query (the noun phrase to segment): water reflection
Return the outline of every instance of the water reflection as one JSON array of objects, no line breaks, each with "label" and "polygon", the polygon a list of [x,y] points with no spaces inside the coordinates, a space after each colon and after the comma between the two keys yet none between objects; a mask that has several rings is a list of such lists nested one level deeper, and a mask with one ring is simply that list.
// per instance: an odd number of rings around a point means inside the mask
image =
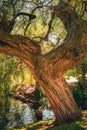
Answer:
[{"label": "water reflection", "polygon": [[[10,99],[10,103],[11,103],[9,112],[7,116],[9,121],[7,125],[7,127],[15,127],[16,126],[26,124],[24,125],[34,123],[36,120],[34,108],[33,110],[29,105],[25,104],[18,100],[12,99]],[[50,119],[55,117],[53,111],[51,110],[46,109],[42,111],[42,119],[45,120]]]},{"label": "water reflection", "polygon": [[8,122],[7,127],[12,127],[17,126],[23,124],[30,124],[34,122],[36,120],[35,115],[34,109],[30,108],[29,105],[25,104],[18,100],[11,99],[10,102],[11,103],[9,112],[7,116],[8,116],[9,124]]},{"label": "water reflection", "polygon": [[44,111],[43,109],[42,116],[42,120],[45,120],[55,118],[55,116],[52,110],[46,109]]}]

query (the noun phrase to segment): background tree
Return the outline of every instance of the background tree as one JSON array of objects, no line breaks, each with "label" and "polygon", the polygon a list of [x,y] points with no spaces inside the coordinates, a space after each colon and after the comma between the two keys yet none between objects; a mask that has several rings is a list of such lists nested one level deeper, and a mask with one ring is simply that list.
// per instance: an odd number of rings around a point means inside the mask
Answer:
[{"label": "background tree", "polygon": [[[64,75],[65,71],[75,66],[76,66],[82,62],[87,50],[87,31],[86,12],[85,10],[84,15],[80,14],[81,13],[83,9],[81,7],[85,8],[85,7],[82,2],[77,1],[67,0],[60,0],[59,2],[56,0],[55,1],[51,0],[46,1],[44,0],[35,1],[15,0],[6,0],[8,1],[3,0],[1,1],[0,18],[0,52],[3,53],[20,58],[23,62],[24,61],[29,68],[37,82],[41,85],[45,92],[47,97],[48,97],[55,114],[56,118],[56,121],[60,124],[64,123],[68,121],[70,122],[75,120],[81,117],[81,113],[76,104],[74,100],[70,89],[68,84],[67,83],[64,78]],[[42,34],[41,32],[41,36],[30,37],[28,31],[29,27],[34,26],[33,19],[35,21],[34,22],[38,22],[37,17],[41,18],[42,23],[44,23],[43,25],[47,28]],[[66,31],[65,32],[66,35],[62,41],[63,42],[60,41],[58,36],[56,32],[58,30],[57,26],[53,25],[55,19],[60,19]],[[47,52],[43,53],[42,48],[41,48],[44,43],[47,44],[53,44],[53,47]],[[53,39],[55,39],[55,34],[56,36],[56,43],[54,47],[54,44]],[[21,27],[23,31],[19,31]],[[18,26],[18,31],[15,30]],[[77,2],[80,4],[78,5],[77,6]],[[39,22],[38,24],[38,29],[39,27]],[[34,31],[36,29],[36,25],[35,27]],[[21,25],[18,24],[20,23]],[[15,27],[16,24],[16,28]]]}]

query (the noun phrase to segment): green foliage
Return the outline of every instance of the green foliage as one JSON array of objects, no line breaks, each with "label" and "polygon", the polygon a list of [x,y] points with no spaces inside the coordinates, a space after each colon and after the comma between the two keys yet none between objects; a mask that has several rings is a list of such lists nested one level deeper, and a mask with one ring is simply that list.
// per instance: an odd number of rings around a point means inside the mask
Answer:
[{"label": "green foliage", "polygon": [[39,130],[39,129],[44,130],[86,130],[87,128],[87,109],[86,111],[82,111],[83,117],[82,119],[70,124],[60,125],[62,126],[56,125],[55,127],[54,123],[54,119],[52,120],[39,121],[29,125],[16,127],[17,128],[9,128],[5,130],[34,130],[38,129]]},{"label": "green foliage", "polygon": [[56,35],[60,40],[61,38],[61,43],[63,41],[67,34],[66,30],[65,29],[63,24],[60,19],[55,16],[52,26],[52,33]]},{"label": "green foliage", "polygon": [[[3,109],[4,113],[8,107],[8,98],[12,89],[13,86],[15,86],[20,83],[24,82],[24,83],[29,81],[30,82],[35,82],[35,80],[31,80],[34,78],[31,75],[29,77],[31,77],[33,78],[29,79],[28,81],[28,72],[26,75],[27,75],[27,80],[26,82],[25,73],[29,70],[24,68],[27,67],[23,64],[21,64],[19,60],[15,58],[12,58],[8,56],[2,56],[1,54],[0,59],[0,93],[1,91],[0,98],[0,105],[5,106],[7,106],[6,109]],[[5,10],[6,15],[8,19],[6,20],[12,20],[14,13],[16,13],[16,14],[22,11],[24,12],[31,13],[33,9],[38,6],[42,6],[48,2],[49,2],[49,0],[45,1],[47,0],[35,0],[28,2],[30,1],[20,0],[2,0],[0,4],[2,5]],[[34,12],[37,17],[31,24],[28,29],[27,32],[27,36],[31,38],[31,39],[35,39],[35,37],[45,37],[47,30],[48,32],[48,27],[51,15],[52,12],[48,9],[50,8],[45,7],[45,8],[38,9]],[[66,32],[62,23],[55,15],[55,17],[52,25],[50,34],[53,36],[54,34],[58,37],[57,38],[63,39],[61,41],[65,38],[66,34]],[[23,36],[25,27],[29,21],[30,20],[26,17],[18,17],[20,18],[16,19],[16,23],[14,27],[14,29],[12,33],[21,34],[22,34]],[[82,65],[78,67],[78,69],[71,70],[66,73],[67,76],[68,74],[68,77],[72,75],[72,76],[81,77],[83,71],[84,71],[86,75],[87,71],[87,60],[85,63],[81,64]],[[77,0],[64,0],[67,2],[77,11],[79,15],[81,14],[82,10],[82,5],[81,1]],[[41,90],[40,93],[42,97],[41,102],[40,100],[41,105],[46,106],[48,103],[47,99],[44,97],[43,96],[44,94]],[[48,50],[52,49],[52,44],[47,43],[45,42],[41,42],[42,45],[45,44],[46,43],[45,49],[43,49],[43,46],[42,46],[42,50],[44,50],[48,51]],[[74,95],[78,103],[79,97],[79,91],[78,90],[74,90]],[[51,6],[56,5],[58,4],[58,0],[54,0],[53,2],[48,4],[48,6],[53,5]],[[83,17],[83,19],[87,19],[86,13]],[[1,121],[3,119],[1,115],[0,116]],[[2,111],[1,109],[1,113],[3,113]],[[35,40],[38,41],[40,40]]]},{"label": "green foliage", "polygon": [[[49,9],[49,6],[52,6],[57,5],[60,0],[54,0],[50,2],[50,0],[44,1],[46,0],[35,0],[31,1],[19,0],[2,0],[2,5],[4,8],[6,12],[6,14],[8,18],[8,20],[12,20],[13,16],[14,18],[14,12],[15,14],[15,15],[20,12],[32,13],[33,9],[34,11],[35,16],[36,14],[36,19],[32,20],[31,24],[29,24],[29,25],[26,32],[26,36],[27,36],[31,39],[36,40],[34,41],[40,42],[41,45],[42,43],[42,49],[44,52],[48,50],[52,49],[52,44],[49,44],[50,42],[50,39],[48,39],[47,49],[45,46],[45,50],[43,44],[45,44],[46,42],[43,43],[44,39],[41,42],[40,39],[41,37],[45,37],[48,30],[49,23],[51,16],[52,12],[53,11]],[[61,44],[67,34],[63,25],[60,19],[55,16],[54,20],[53,21],[51,29],[49,35],[53,36],[55,34],[57,38],[61,39],[60,42]],[[16,22],[13,30],[12,33],[24,35],[25,29],[29,22],[29,18],[25,16],[21,16],[16,19]],[[64,0],[71,6],[76,10],[79,15],[81,15],[82,10],[84,7],[82,1],[76,0]],[[85,19],[87,19],[87,15],[85,13],[83,17]],[[53,44],[54,46],[54,42],[51,41]],[[48,43],[49,45],[49,47],[48,48]],[[55,39],[54,37],[53,39]]]},{"label": "green foliage", "polygon": [[39,104],[43,107],[49,106],[48,105],[49,101],[48,98],[44,97],[42,97],[39,102]]},{"label": "green foliage", "polygon": [[77,77],[77,73],[76,69],[72,69],[68,70],[65,74],[65,76],[68,80],[70,76]]},{"label": "green foliage", "polygon": [[27,34],[27,35],[29,38],[37,40],[39,36],[40,37],[44,37],[47,31],[47,25],[44,25],[41,17],[40,16],[36,16],[38,17],[34,20],[32,22],[28,29]]},{"label": "green foliage", "polygon": [[[11,56],[5,56],[5,55],[2,55],[2,54],[0,55],[0,124],[3,124],[4,120],[6,120],[6,116],[9,110],[9,97],[12,96],[13,93],[12,91],[13,90],[13,87],[15,89],[14,86],[16,86],[17,84],[19,84],[19,83],[26,83],[26,82],[29,83],[29,81],[30,81],[30,83],[33,82],[33,80],[34,79],[31,74],[29,75],[28,73],[29,73],[28,68],[26,68],[26,65],[24,63],[21,63],[21,61],[18,59],[14,57],[11,57]],[[30,80],[28,80],[28,82],[24,80],[26,79],[26,75],[25,74],[27,72],[27,79],[30,78]],[[30,81],[31,79],[32,81]],[[30,77],[29,77],[30,76]]]},{"label": "green foliage", "polygon": [[83,72],[86,76],[87,72],[87,54],[84,59],[84,62],[79,65],[77,69],[77,73],[79,76],[82,75]]},{"label": "green foliage", "polygon": [[69,70],[65,73],[65,77],[68,78],[71,76],[76,77],[78,79],[78,83],[77,86],[76,86],[72,89],[73,95],[77,104],[78,104],[78,106],[83,108],[84,106],[84,105],[83,101],[86,96],[87,98],[87,56],[86,56],[83,63],[81,64],[76,68]]},{"label": "green foliage", "polygon": [[49,101],[47,97],[45,95],[43,88],[40,87],[39,90],[40,95],[40,99],[39,104],[43,107],[47,107],[49,103]]},{"label": "green foliage", "polygon": [[47,129],[48,130],[65,130],[63,129],[70,130],[85,130],[85,129],[78,125],[74,123],[70,124],[72,125],[66,125],[58,127],[59,126]]},{"label": "green foliage", "polygon": [[1,125],[6,117],[7,112],[8,114],[9,108],[9,102],[8,98],[10,94],[10,85],[11,83],[10,76],[12,73],[13,72],[12,65],[14,62],[13,58],[11,61],[9,58],[9,56],[6,56],[0,55],[0,93],[1,91],[0,96],[0,107],[1,105],[0,109]]},{"label": "green foliage", "polygon": [[72,90],[73,95],[76,102],[79,107],[82,107],[82,103],[83,97],[81,90],[77,87],[74,87]]},{"label": "green foliage", "polygon": [[39,90],[40,95],[42,98],[45,94],[43,88],[40,87]]},{"label": "green foliage", "polygon": [[82,63],[77,67],[73,69],[68,70],[65,74],[66,77],[69,78],[71,76],[78,78],[78,81],[80,78],[80,81],[83,75],[83,72],[85,77],[87,73],[87,56],[86,56],[83,62],[84,63]]}]

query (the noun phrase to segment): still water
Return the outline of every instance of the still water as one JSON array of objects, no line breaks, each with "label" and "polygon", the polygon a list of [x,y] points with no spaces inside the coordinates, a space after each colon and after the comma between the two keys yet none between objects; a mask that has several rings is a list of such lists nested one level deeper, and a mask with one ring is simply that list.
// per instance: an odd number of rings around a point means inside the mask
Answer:
[{"label": "still water", "polygon": [[[24,125],[33,123],[37,120],[36,119],[34,108],[33,110],[29,105],[25,104],[18,100],[12,99],[10,101],[10,107],[9,112],[7,116],[9,121],[7,125],[7,127],[13,127],[23,124],[21,125],[26,124]],[[55,118],[55,116],[52,110],[44,109],[42,112],[42,120],[45,120]]]}]

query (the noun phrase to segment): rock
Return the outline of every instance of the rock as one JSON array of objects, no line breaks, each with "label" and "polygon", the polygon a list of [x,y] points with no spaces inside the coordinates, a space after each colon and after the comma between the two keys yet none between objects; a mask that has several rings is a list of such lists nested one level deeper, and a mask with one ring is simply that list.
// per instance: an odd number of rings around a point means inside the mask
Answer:
[{"label": "rock", "polygon": [[39,91],[36,87],[36,85],[30,84],[24,85],[26,84],[20,84],[22,85],[18,85],[14,91],[14,93],[16,97],[17,100],[17,98],[24,102],[29,104],[30,103],[33,108],[37,109],[40,105],[39,106],[40,95]]}]

